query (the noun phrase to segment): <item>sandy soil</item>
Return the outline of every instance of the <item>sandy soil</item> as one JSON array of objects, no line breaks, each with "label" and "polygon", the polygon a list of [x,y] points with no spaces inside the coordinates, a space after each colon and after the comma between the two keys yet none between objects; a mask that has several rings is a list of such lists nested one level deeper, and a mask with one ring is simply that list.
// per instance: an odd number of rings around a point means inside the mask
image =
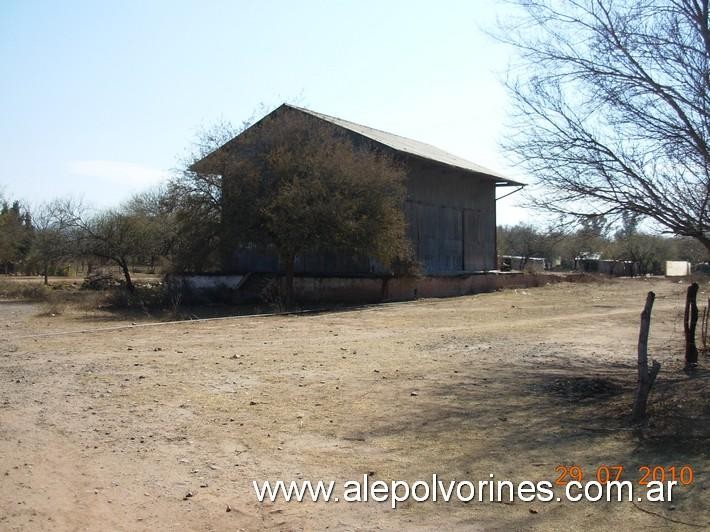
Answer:
[{"label": "sandy soil", "polygon": [[[703,369],[691,378],[682,372],[681,345],[684,285],[662,280],[628,280],[596,284],[562,284],[449,299],[426,300],[329,313],[242,318],[151,326],[83,312],[41,317],[41,305],[0,301],[0,530],[466,529],[502,530],[637,529],[648,527],[689,530],[710,525],[707,424],[709,374]],[[623,464],[634,481],[638,465],[693,465],[696,482],[677,491],[673,503],[423,503],[407,502],[392,511],[386,503],[257,503],[251,480],[332,479],[413,480],[421,478],[470,479],[554,480],[558,464],[579,464],[590,479],[599,464]],[[651,425],[641,432],[630,430],[627,418],[632,398],[639,313],[648,289],[657,291],[649,351],[664,364],[651,401]],[[678,430],[689,431],[681,442]]]}]

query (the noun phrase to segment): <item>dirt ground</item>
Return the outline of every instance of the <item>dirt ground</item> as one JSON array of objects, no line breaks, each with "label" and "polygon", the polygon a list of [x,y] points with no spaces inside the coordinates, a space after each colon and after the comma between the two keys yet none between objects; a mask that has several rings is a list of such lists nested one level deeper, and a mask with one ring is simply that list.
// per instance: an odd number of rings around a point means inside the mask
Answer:
[{"label": "dirt ground", "polygon": [[[710,526],[708,421],[710,417],[708,358],[693,377],[682,372],[682,316],[685,285],[658,279],[578,284],[566,283],[457,298],[419,301],[313,314],[252,317],[155,325],[82,310],[48,317],[37,304],[0,301],[0,530],[312,530],[316,529],[629,530],[645,527],[691,530]],[[344,481],[368,476],[373,480],[458,479],[556,480],[557,465],[580,465],[587,481],[601,464],[622,464],[629,480],[639,479],[639,465],[691,465],[696,473],[693,484],[677,490],[671,503],[473,502],[406,502],[393,511],[387,503],[257,502],[251,481],[304,479]],[[650,400],[650,425],[643,430],[631,430],[628,419],[633,393],[639,315],[648,289],[656,291],[649,352],[664,365]],[[701,286],[700,301],[708,300],[708,285]]]}]

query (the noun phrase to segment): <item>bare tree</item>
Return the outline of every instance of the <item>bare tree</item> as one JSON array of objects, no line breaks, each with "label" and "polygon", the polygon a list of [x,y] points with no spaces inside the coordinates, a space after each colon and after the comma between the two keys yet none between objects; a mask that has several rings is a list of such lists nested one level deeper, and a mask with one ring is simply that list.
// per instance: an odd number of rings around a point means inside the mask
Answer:
[{"label": "bare tree", "polygon": [[175,235],[170,249],[173,268],[177,270],[200,271],[219,268],[222,243],[222,175],[199,173],[188,170],[190,166],[230,140],[248,126],[250,122],[246,122],[237,128],[227,121],[219,121],[198,133],[192,152],[181,163],[184,169],[179,170],[169,183],[163,198],[167,208],[172,213],[175,230]]},{"label": "bare tree", "polygon": [[541,257],[549,259],[553,257],[557,243],[561,235],[554,234],[551,230],[544,230],[528,224],[522,223],[511,226],[499,226],[497,229],[497,237],[500,253],[522,257],[522,263],[521,267],[524,268],[530,258],[535,257]]},{"label": "bare tree", "polygon": [[71,257],[74,253],[73,245],[70,232],[71,220],[67,215],[72,209],[66,209],[67,200],[56,200],[43,204],[32,212],[32,240],[29,255],[29,260],[38,267],[44,278],[44,284],[47,285],[50,270],[55,268],[63,261]]},{"label": "bare tree", "polygon": [[150,219],[130,209],[131,202],[119,209],[107,210],[91,214],[80,204],[68,201],[61,205],[61,215],[72,230],[77,255],[92,256],[116,264],[123,274],[127,291],[133,293],[135,288],[130,272],[130,264],[138,257],[146,257],[156,252],[155,224],[161,222]]},{"label": "bare tree", "polygon": [[515,106],[512,132],[517,132],[504,144],[537,179],[545,193],[531,198],[533,203],[549,212],[580,217],[592,215],[617,216],[626,211],[654,220],[664,231],[697,239],[710,249],[710,144],[710,33],[708,0],[572,0],[561,2],[550,0],[513,0],[522,10],[522,17],[505,21],[500,38],[518,48],[521,69],[513,73],[508,82]]}]

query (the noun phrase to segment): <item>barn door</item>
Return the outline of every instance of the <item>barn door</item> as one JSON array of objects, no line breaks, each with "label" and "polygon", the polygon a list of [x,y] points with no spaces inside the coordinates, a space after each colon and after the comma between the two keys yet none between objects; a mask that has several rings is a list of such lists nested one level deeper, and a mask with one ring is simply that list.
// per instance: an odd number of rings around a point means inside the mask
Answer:
[{"label": "barn door", "polygon": [[463,261],[464,269],[468,271],[476,271],[489,269],[489,259],[487,255],[487,247],[485,244],[485,236],[483,233],[482,215],[480,209],[471,209],[465,208],[463,211],[462,236]]}]

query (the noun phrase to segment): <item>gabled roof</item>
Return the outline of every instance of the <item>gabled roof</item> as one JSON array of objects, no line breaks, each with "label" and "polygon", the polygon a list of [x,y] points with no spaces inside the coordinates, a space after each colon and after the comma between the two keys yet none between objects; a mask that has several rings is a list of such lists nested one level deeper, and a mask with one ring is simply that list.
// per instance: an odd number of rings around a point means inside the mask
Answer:
[{"label": "gabled roof", "polygon": [[[452,154],[428,144],[352,122],[288,104],[284,104],[278,109],[287,108],[307,114],[353,132],[390,148],[400,153],[412,156],[459,169],[496,180],[496,186],[524,186],[524,184],[512,180],[497,172]],[[193,164],[190,168],[198,172],[202,162],[209,158],[211,153],[203,159]],[[219,147],[216,151],[223,149]]]}]

